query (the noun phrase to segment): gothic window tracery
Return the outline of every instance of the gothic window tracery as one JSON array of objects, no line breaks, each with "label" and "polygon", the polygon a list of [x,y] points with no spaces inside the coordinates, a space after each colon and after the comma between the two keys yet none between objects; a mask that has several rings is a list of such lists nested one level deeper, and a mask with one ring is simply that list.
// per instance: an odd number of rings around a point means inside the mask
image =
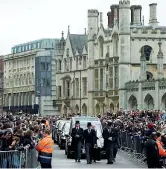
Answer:
[{"label": "gothic window tracery", "polygon": [[103,56],[103,51],[104,53],[103,49],[104,51],[104,45],[103,47],[104,43],[104,40],[102,36],[100,36],[99,39],[99,58],[102,58]]},{"label": "gothic window tracery", "polygon": [[151,47],[147,45],[146,45],[142,47],[141,50],[141,55],[144,55],[146,59],[146,61],[150,61],[151,58],[150,58],[152,51],[152,47]]},{"label": "gothic window tracery", "polygon": [[119,41],[118,34],[116,32],[113,36],[113,56],[116,57],[118,56],[118,45]]}]

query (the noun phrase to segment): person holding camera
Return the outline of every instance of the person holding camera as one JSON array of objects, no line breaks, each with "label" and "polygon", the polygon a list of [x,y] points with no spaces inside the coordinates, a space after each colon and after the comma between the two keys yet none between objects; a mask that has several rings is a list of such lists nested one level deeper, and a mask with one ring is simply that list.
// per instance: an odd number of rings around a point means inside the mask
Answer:
[{"label": "person holding camera", "polygon": [[81,150],[83,138],[83,132],[84,132],[82,128],[80,126],[80,122],[78,121],[76,121],[75,126],[72,130],[71,136],[72,138],[72,146],[75,147],[75,162],[80,162],[81,156]]}]

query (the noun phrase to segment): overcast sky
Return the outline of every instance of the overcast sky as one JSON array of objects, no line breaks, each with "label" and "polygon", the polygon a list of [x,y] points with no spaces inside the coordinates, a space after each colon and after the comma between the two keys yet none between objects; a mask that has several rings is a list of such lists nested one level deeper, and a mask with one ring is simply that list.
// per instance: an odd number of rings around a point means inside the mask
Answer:
[{"label": "overcast sky", "polygon": [[[87,9],[97,9],[101,12],[103,12],[104,25],[107,26],[107,13],[110,9],[110,4],[117,4],[120,0],[0,0],[0,55],[10,53],[11,47],[15,45],[33,40],[44,38],[61,38],[61,32],[64,31],[66,36],[68,25],[70,25],[70,33],[84,33],[84,28],[87,27]],[[145,17],[145,23],[148,24],[149,16],[149,4],[154,2],[158,3],[158,20],[161,25],[166,25],[166,11],[165,13],[166,0],[131,0],[131,4],[141,4],[143,7],[143,14]]]}]

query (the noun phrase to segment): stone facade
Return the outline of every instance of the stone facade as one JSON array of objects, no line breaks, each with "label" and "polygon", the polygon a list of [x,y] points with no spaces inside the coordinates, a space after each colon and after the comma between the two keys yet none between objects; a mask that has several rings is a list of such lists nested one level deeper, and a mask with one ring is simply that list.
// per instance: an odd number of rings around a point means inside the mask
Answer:
[{"label": "stone facade", "polygon": [[3,70],[4,72],[3,66],[4,68],[3,63],[3,58],[4,57],[0,56],[0,115],[3,111]]},{"label": "stone facade", "polygon": [[[72,112],[93,115],[103,114],[106,110],[116,110],[120,108],[126,109],[131,108],[133,109],[132,105],[137,105],[134,108],[147,108],[158,109],[165,108],[163,99],[165,91],[165,87],[160,85],[165,83],[166,73],[166,47],[166,27],[158,25],[157,16],[157,4],[150,4],[150,12],[149,25],[144,25],[144,20],[142,20],[142,7],[139,5],[130,6],[130,0],[120,0],[118,5],[111,5],[111,12],[108,12],[108,27],[104,29],[102,14],[95,10],[88,10],[88,31],[87,35],[74,35],[69,32],[63,49],[56,53],[58,59],[57,64],[57,92],[59,91],[59,97],[56,101],[60,112],[66,114]],[[83,78],[87,79],[87,95],[82,94],[84,90],[83,85]],[[161,51],[163,53],[163,57],[157,57]],[[158,44],[160,41],[162,44],[162,51]],[[86,37],[86,41],[82,40],[82,37]],[[82,67],[86,60],[86,67]],[[149,100],[149,103],[145,102],[144,99]],[[69,93],[65,93],[67,89]],[[133,103],[130,101],[134,99]],[[84,45],[79,46],[84,43]]]},{"label": "stone facade", "polygon": [[33,41],[28,43],[17,45],[12,48],[12,54],[6,55],[4,57],[4,110],[7,111],[17,112],[21,111],[28,113],[38,113],[47,115],[58,115],[55,107],[54,102],[56,98],[55,75],[55,48],[57,39],[40,39],[42,40]]}]

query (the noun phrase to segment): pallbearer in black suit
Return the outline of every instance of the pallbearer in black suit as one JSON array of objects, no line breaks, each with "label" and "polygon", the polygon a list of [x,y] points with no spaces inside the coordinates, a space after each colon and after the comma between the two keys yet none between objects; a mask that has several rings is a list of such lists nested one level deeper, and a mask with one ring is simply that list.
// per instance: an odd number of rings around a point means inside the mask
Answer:
[{"label": "pallbearer in black suit", "polygon": [[115,162],[114,155],[114,149],[113,151],[114,147],[118,144],[118,131],[117,129],[113,127],[113,124],[110,120],[107,125],[107,129],[106,127],[103,131],[104,145],[104,146],[106,150],[107,160],[108,161],[107,164],[113,164],[114,160]]},{"label": "pallbearer in black suit", "polygon": [[96,132],[93,128],[92,130],[92,126],[90,122],[88,122],[87,125],[87,129],[85,130],[84,131],[85,149],[86,153],[87,164],[92,164],[92,158],[93,148],[96,147],[97,139]]},{"label": "pallbearer in black suit", "polygon": [[72,130],[71,137],[72,135],[72,145],[75,149],[75,160],[76,162],[80,162],[81,156],[81,148],[83,140],[83,132],[84,132],[82,128],[80,128],[80,122],[78,121],[76,121],[75,126]]}]

